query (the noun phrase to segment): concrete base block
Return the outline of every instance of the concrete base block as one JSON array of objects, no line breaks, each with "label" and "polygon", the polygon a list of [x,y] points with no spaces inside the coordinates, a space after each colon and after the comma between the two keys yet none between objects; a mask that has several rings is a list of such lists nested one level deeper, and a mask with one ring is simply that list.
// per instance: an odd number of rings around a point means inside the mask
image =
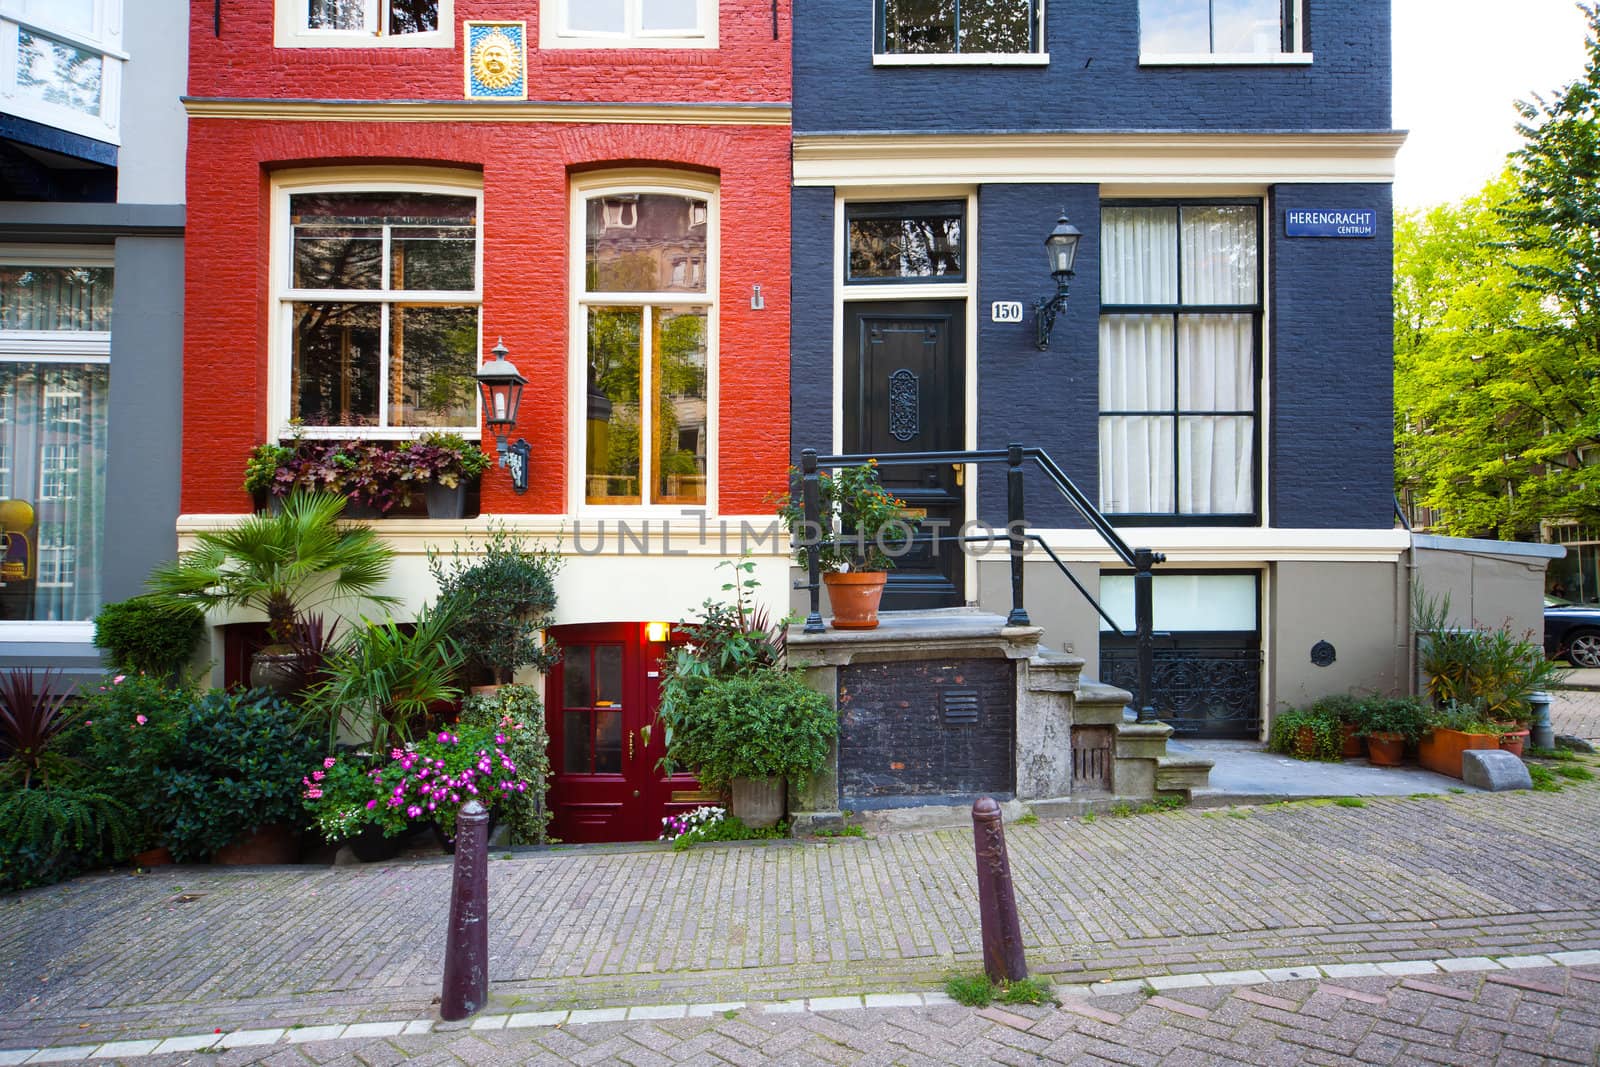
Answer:
[{"label": "concrete base block", "polygon": [[839,831],[845,826],[845,820],[841,811],[814,811],[792,812],[790,822],[790,836],[800,836],[817,833],[822,830]]},{"label": "concrete base block", "polygon": [[[857,813],[856,819],[868,832],[879,833],[918,830],[972,828],[972,807],[967,804],[952,805],[930,804],[924,805],[875,809]],[[1028,812],[1029,806],[1016,799],[1000,801],[1003,822],[1010,823]]]},{"label": "concrete base block", "polygon": [[1465,750],[1462,754],[1463,781],[1468,785],[1491,791],[1524,790],[1532,788],[1531,775],[1521,759],[1507,751],[1495,749]]}]

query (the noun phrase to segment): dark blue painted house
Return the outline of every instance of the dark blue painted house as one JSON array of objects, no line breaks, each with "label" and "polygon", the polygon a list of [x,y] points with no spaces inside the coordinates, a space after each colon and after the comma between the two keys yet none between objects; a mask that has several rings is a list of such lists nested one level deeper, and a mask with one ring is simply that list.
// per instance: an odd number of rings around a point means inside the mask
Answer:
[{"label": "dark blue painted house", "polygon": [[[1013,442],[1045,448],[1131,543],[1167,553],[1155,586],[1160,709],[1181,733],[1255,737],[1272,710],[1329,692],[1404,687],[1407,536],[1394,528],[1392,504],[1391,189],[1394,157],[1404,136],[1391,129],[1389,3],[1380,0],[809,0],[794,10],[793,447],[842,452],[996,449]],[[1109,632],[1042,552],[1028,562],[1028,609],[1052,648],[1067,647],[1118,685],[1131,677],[1131,643]],[[1123,627],[1132,628],[1132,577],[1054,488],[1029,474],[1026,517]],[[1010,593],[1004,554],[944,552],[893,577],[887,607],[1008,606]],[[940,466],[908,470],[895,488],[952,530],[977,521],[1004,526],[1004,477],[993,468]],[[1057,291],[1043,242],[1064,212],[1081,234],[1068,296],[1042,350],[1037,346],[1034,302]]]}]

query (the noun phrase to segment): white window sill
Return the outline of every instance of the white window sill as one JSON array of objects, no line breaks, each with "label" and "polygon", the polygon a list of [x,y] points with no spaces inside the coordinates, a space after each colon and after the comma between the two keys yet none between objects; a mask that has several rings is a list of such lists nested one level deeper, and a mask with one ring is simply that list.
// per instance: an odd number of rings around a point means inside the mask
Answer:
[{"label": "white window sill", "polygon": [[306,441],[327,440],[383,440],[392,441],[415,440],[427,433],[456,434],[470,441],[479,441],[482,437],[480,427],[356,427],[308,426],[296,427],[285,425],[280,427],[279,440],[288,440],[298,436]]},{"label": "white window sill", "polygon": [[92,645],[95,628],[93,621],[75,622],[43,621],[16,621],[0,623],[0,642],[11,643],[51,643]]},{"label": "white window sill", "polygon": [[1313,61],[1313,54],[1309,52],[1289,53],[1226,53],[1204,54],[1140,54],[1140,66],[1263,66],[1310,65]]},{"label": "white window sill", "polygon": [[452,33],[446,29],[411,34],[380,35],[371,33],[330,30],[324,31],[302,30],[278,33],[274,42],[275,47],[282,48],[402,49],[409,48],[426,48],[449,49],[455,45]]},{"label": "white window sill", "polygon": [[1050,60],[1049,53],[980,53],[958,54],[890,54],[874,53],[873,66],[1047,66]]},{"label": "white window sill", "polygon": [[715,33],[705,35],[685,36],[572,36],[556,34],[541,34],[538,47],[549,50],[607,50],[714,49],[719,46]]}]

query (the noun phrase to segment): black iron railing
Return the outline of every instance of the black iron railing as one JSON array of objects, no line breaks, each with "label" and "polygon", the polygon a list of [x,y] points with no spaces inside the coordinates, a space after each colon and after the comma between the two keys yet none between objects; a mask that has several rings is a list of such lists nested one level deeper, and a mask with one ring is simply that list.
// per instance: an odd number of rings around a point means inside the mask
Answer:
[{"label": "black iron railing", "polygon": [[[807,550],[808,576],[798,587],[808,590],[810,610],[803,630],[816,634],[825,630],[820,611],[821,580],[818,547],[832,540],[820,513],[819,468],[860,465],[874,460],[880,467],[947,464],[1006,464],[1007,523],[1005,533],[934,535],[916,535],[917,542],[982,543],[1005,538],[1008,547],[1012,603],[1007,619],[1009,625],[1031,625],[1024,599],[1024,558],[1028,541],[1038,545],[1105,622],[1120,636],[1136,638],[1138,658],[1138,721],[1157,721],[1153,701],[1154,650],[1153,609],[1153,568],[1167,557],[1148,548],[1130,548],[1112,525],[1043,449],[1013,444],[1003,450],[986,450],[819,456],[813,448],[801,451],[801,489],[804,525],[797,542]],[[1039,534],[1028,532],[1025,516],[1023,466],[1031,460],[1125,565],[1134,569],[1135,629],[1129,632],[1112,619]]]}]

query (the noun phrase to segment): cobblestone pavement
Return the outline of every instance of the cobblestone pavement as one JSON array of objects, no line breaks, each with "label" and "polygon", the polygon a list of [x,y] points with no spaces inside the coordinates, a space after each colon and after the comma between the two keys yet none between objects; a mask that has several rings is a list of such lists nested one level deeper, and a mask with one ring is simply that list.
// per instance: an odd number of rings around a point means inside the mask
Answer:
[{"label": "cobblestone pavement", "polygon": [[[1008,829],[1025,941],[1032,970],[1062,982],[1295,964],[1490,956],[1600,948],[1599,784],[1590,781],[1562,791],[1369,799],[1358,809],[1321,802],[1014,825]],[[691,851],[574,849],[519,854],[491,863],[492,1012],[936,989],[950,971],[977,969],[979,949],[970,831],[939,831],[817,842],[702,848]],[[0,1049],[212,1030],[426,1017],[438,989],[450,867],[441,861],[342,868],[173,868],[90,877],[0,900]]]},{"label": "cobblestone pavement", "polygon": [[[1551,720],[1556,734],[1566,734],[1594,741],[1600,741],[1600,690],[1592,689],[1552,689]],[[1584,672],[1591,675],[1599,672]]]},{"label": "cobblestone pavement", "polygon": [[356,1039],[122,1060],[137,1067],[172,1067],[195,1062],[227,1067],[242,1065],[378,1064],[617,1063],[637,1065],[778,1063],[785,1064],[1179,1064],[1218,1063],[1263,1065],[1418,1064],[1593,1064],[1600,1055],[1600,969],[1542,968],[1499,972],[1290,982],[1246,987],[1176,988],[1155,993],[1063,998],[1060,1007],[941,1008],[765,1014],[747,1010],[700,1018],[438,1033],[423,1036]]}]

